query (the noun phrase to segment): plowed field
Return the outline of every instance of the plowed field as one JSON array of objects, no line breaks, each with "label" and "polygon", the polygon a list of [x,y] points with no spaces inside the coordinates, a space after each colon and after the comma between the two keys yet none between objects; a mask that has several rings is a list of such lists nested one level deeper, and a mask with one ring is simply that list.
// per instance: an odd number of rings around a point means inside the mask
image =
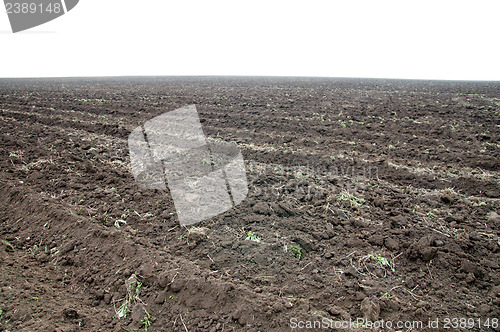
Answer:
[{"label": "plowed field", "polygon": [[[439,319],[439,329],[446,328],[446,318],[467,318],[466,325],[449,321],[448,330],[496,330],[500,316],[500,169],[500,85],[496,83],[404,81],[390,80],[259,78],[164,78],[44,79],[0,80],[0,331],[286,331],[318,322],[332,330],[342,321],[392,321],[392,330],[409,331],[431,330],[427,322]],[[131,172],[127,141],[130,131],[151,118],[190,104],[196,104],[206,137],[237,143],[244,156],[250,194],[238,207],[191,227],[180,227],[169,191],[139,189]],[[361,325],[340,330],[357,330]],[[422,321],[424,326],[407,324]]]}]

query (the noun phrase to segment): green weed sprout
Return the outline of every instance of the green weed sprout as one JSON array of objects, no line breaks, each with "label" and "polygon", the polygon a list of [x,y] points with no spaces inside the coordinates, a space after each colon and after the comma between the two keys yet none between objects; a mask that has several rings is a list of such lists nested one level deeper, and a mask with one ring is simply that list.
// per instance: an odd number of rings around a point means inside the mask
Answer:
[{"label": "green weed sprout", "polygon": [[302,255],[301,248],[297,246],[290,246],[289,248],[292,253],[293,253],[295,257],[300,259]]},{"label": "green weed sprout", "polygon": [[248,240],[259,243],[261,242],[261,239],[257,236],[251,231],[249,231],[246,238],[244,239],[247,240]]},{"label": "green weed sprout", "polygon": [[372,259],[380,263],[380,265],[382,268],[389,267],[392,272],[396,272],[395,271],[394,263],[388,260],[384,257],[380,256],[371,256]]},{"label": "green weed sprout", "polygon": [[140,293],[142,288],[142,284],[134,273],[126,282],[127,293],[127,297],[124,303],[120,307],[116,313],[117,313],[118,318],[126,317],[129,310],[133,303],[135,303],[139,298]]}]

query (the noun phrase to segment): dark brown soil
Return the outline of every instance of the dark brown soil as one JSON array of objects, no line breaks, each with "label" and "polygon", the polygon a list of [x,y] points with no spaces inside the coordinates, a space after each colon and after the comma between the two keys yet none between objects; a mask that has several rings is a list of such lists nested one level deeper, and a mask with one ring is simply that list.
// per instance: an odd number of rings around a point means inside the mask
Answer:
[{"label": "dark brown soil", "polygon": [[[478,331],[478,319],[500,318],[500,170],[500,83],[434,82],[384,80],[261,78],[111,78],[101,79],[0,80],[0,276],[0,331],[291,331],[290,321],[347,320],[423,321],[459,317],[474,319]],[[138,125],[161,114],[189,104],[196,104],[206,136],[238,143],[246,161],[249,195],[240,206],[188,229],[179,226],[169,192],[138,189],[130,172],[127,135]],[[118,318],[117,312],[128,296],[127,284],[132,298],[126,317]],[[249,230],[262,241],[246,240]],[[403,331],[429,330],[424,326]],[[495,330],[494,326],[480,326],[485,330]]]}]

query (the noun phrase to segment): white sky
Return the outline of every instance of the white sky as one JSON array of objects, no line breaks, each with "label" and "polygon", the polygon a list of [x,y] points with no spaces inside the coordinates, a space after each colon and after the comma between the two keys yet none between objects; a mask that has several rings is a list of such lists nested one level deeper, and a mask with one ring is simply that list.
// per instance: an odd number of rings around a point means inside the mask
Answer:
[{"label": "white sky", "polygon": [[247,1],[144,0],[138,1],[114,0],[80,0],[79,4],[65,15],[51,22],[17,34],[12,34],[5,9],[0,10],[0,77],[104,76],[125,75],[265,75],[445,79],[482,80],[500,80],[500,0],[451,1],[443,0],[408,0],[386,1],[382,0],[306,1],[257,0]]}]

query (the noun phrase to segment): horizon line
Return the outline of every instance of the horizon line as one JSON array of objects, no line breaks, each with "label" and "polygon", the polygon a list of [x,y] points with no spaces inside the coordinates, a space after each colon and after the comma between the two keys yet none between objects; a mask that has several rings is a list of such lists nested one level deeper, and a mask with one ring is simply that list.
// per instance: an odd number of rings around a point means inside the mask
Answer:
[{"label": "horizon line", "polygon": [[374,77],[352,76],[329,76],[285,75],[99,75],[97,76],[92,75],[88,76],[41,76],[37,77],[33,76],[24,76],[0,77],[0,80],[33,79],[37,79],[41,80],[46,79],[89,79],[132,78],[273,78],[277,79],[281,78],[286,79],[327,79],[338,80],[342,79],[357,80],[383,80],[406,81],[428,81],[451,82],[477,82],[500,83],[500,79],[496,80],[480,79],[456,79],[423,78],[407,78],[385,77]]}]

